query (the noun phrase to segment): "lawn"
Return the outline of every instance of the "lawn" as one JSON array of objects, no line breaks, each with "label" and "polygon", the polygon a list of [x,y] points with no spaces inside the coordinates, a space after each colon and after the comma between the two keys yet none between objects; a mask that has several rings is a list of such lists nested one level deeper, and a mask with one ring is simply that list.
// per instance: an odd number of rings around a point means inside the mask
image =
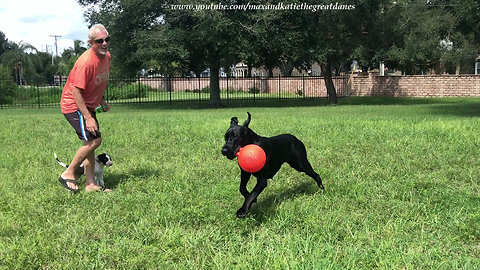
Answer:
[{"label": "lawn", "polygon": [[[115,192],[69,194],[57,180],[62,170],[53,157],[54,151],[62,161],[69,162],[80,143],[58,109],[22,110],[0,110],[0,269],[403,269],[480,269],[480,263],[480,148],[480,99],[402,99],[349,98],[340,100],[340,106],[328,106],[325,102],[311,101],[300,103],[278,102],[236,105],[221,109],[206,109],[200,104],[180,105],[112,106],[112,111],[98,115],[104,140],[98,152],[109,152],[115,164],[105,172],[105,183]],[[326,190],[321,192],[312,179],[284,165],[262,194],[245,219],[237,219],[234,214],[244,201],[239,192],[240,171],[236,161],[227,160],[220,154],[224,133],[234,115],[243,123],[249,111],[252,115],[251,128],[261,135],[270,136],[282,133],[293,133],[305,143],[311,164],[321,176]],[[249,189],[255,184],[253,177]]]}]

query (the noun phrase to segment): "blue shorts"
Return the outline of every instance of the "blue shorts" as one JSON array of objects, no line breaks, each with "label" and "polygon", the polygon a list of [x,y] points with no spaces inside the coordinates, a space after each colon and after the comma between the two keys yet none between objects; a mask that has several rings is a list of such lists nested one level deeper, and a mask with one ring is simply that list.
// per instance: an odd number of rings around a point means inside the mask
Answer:
[{"label": "blue shorts", "polygon": [[[80,140],[85,141],[90,141],[101,137],[101,132],[97,130],[95,135],[90,132],[86,129],[86,123],[85,119],[80,111],[77,111],[77,112],[65,114],[64,115],[67,120],[70,124],[75,130]],[[97,123],[98,129],[99,129],[99,125],[98,120],[97,120],[95,111],[90,111],[91,116],[94,118]]]}]

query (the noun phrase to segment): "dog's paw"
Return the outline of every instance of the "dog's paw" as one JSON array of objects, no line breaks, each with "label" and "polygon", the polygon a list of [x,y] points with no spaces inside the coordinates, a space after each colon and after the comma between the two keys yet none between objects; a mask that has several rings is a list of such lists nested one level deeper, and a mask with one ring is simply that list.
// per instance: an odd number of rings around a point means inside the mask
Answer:
[{"label": "dog's paw", "polygon": [[236,213],[236,217],[239,218],[245,218],[247,214],[247,212],[242,209],[244,208],[240,208]]}]

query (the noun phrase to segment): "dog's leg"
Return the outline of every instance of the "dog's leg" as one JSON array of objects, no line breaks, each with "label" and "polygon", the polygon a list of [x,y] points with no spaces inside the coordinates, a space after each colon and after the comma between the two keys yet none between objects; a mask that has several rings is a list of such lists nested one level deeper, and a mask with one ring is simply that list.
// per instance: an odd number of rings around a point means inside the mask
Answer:
[{"label": "dog's leg", "polygon": [[312,178],[316,181],[317,185],[320,189],[324,190],[324,186],[323,186],[321,178],[314,170],[308,160],[307,157],[305,148],[303,144],[302,144],[297,147],[292,159],[287,162],[290,166],[300,172],[303,172]]},{"label": "dog's leg", "polygon": [[103,175],[105,166],[101,163],[96,160],[95,163],[95,167],[94,172],[95,180],[96,184],[100,186],[105,187],[104,184]]},{"label": "dog's leg", "polygon": [[289,162],[289,165],[293,168],[300,172],[303,172],[312,178],[316,181],[318,187],[323,190],[325,189],[322,183],[321,177],[314,171],[310,163],[305,159],[301,165],[300,165],[295,162]]},{"label": "dog's leg", "polygon": [[252,174],[242,170],[241,172],[241,176],[240,189],[239,187],[240,193],[244,196],[245,200],[250,194],[247,189],[247,185],[250,178]]},{"label": "dog's leg", "polygon": [[103,174],[99,174],[101,175],[98,175],[98,178],[96,175],[95,179],[97,184],[102,187],[106,187],[105,186],[103,178]]},{"label": "dog's leg", "polygon": [[248,211],[253,203],[256,202],[257,198],[262,191],[267,187],[267,179],[265,178],[257,178],[257,183],[256,185],[250,194],[245,199],[243,206],[238,210],[236,214],[237,218],[242,218],[246,217]]},{"label": "dog's leg", "polygon": [[318,187],[323,190],[325,189],[322,183],[321,177],[311,168],[311,165],[310,168],[312,170],[307,170],[305,173],[311,177],[316,181]]}]

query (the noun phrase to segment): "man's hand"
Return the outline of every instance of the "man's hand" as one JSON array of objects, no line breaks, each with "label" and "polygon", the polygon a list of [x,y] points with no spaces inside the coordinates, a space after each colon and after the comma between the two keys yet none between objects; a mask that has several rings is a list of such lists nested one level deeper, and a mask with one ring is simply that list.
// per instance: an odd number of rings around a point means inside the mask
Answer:
[{"label": "man's hand", "polygon": [[102,109],[104,112],[108,112],[110,110],[110,106],[103,98],[100,103],[101,107],[102,105]]},{"label": "man's hand", "polygon": [[89,117],[91,118],[86,119],[86,129],[95,136],[96,136],[96,132],[98,129],[97,123],[93,117]]}]

